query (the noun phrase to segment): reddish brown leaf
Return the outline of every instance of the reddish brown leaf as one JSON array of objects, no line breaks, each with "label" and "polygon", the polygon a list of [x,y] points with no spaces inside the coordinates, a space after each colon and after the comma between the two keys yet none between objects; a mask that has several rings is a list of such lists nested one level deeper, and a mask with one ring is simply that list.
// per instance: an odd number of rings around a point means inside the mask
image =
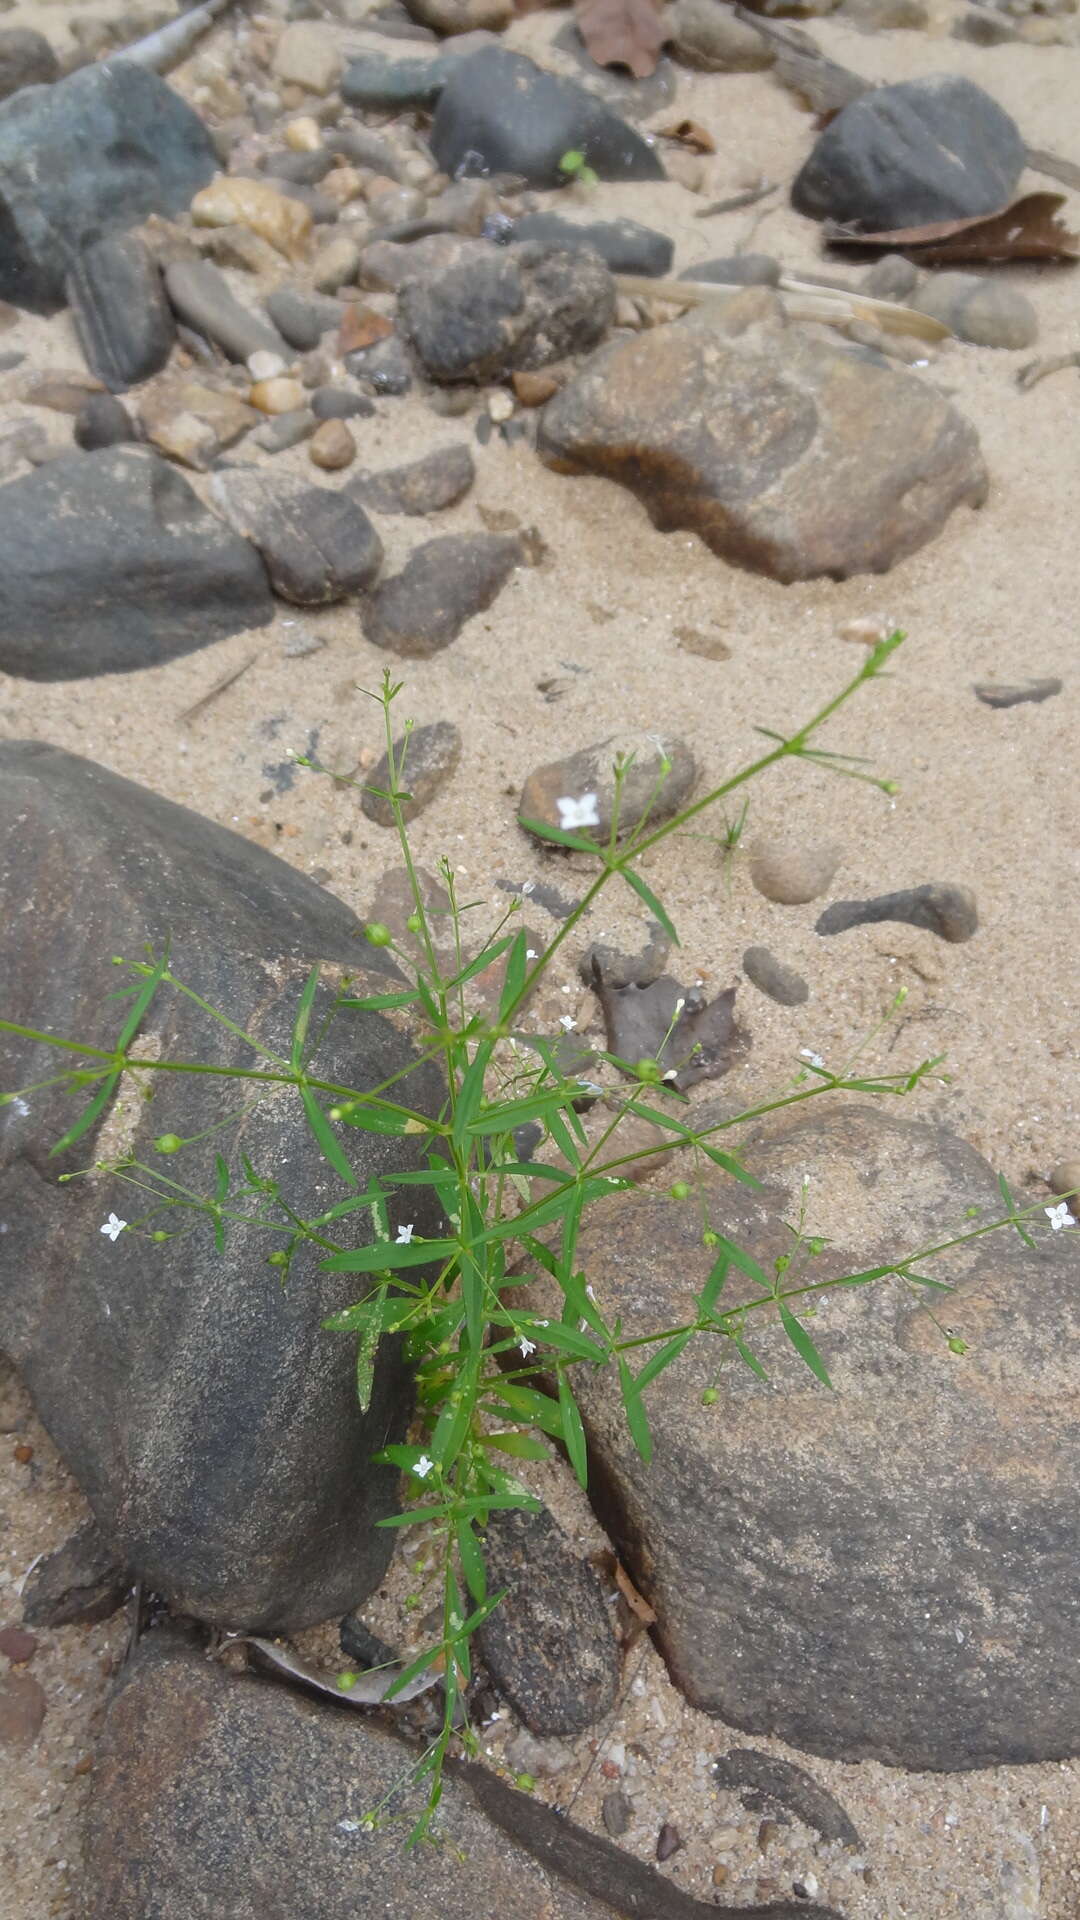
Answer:
[{"label": "reddish brown leaf", "polygon": [[712,154],[717,150],[710,134],[698,123],[689,119],[684,119],[659,130],[660,136],[677,142],[691,151],[701,154]]},{"label": "reddish brown leaf", "polygon": [[349,304],[341,321],[337,350],[343,355],[362,350],[389,336],[394,330],[392,323],[382,315],[367,307],[357,304]]},{"label": "reddish brown leaf", "polygon": [[655,1611],[636,1588],[614,1552],[605,1548],[590,1556],[598,1571],[614,1581],[629,1618],[624,1617],[624,1629],[621,1634],[624,1650],[629,1650],[648,1627],[654,1624],[657,1618]]},{"label": "reddish brown leaf", "polygon": [[862,232],[829,221],[823,224],[823,236],[831,245],[882,248],[904,253],[926,264],[989,263],[1018,259],[1073,260],[1080,258],[1080,236],[1070,232],[1056,216],[1066,197],[1048,192],[1034,192],[993,214],[888,231]]},{"label": "reddish brown leaf", "polygon": [[580,34],[593,60],[600,66],[625,66],[635,77],[643,78],[652,74],[656,68],[661,48],[667,36],[654,0],[575,0],[575,16]]}]

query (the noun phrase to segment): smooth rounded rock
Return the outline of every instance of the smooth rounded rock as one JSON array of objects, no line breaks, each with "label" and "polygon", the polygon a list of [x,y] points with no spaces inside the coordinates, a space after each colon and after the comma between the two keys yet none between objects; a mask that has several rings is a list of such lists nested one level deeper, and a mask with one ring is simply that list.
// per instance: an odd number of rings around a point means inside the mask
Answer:
[{"label": "smooth rounded rock", "polygon": [[601,179],[662,179],[665,172],[655,151],[634,129],[574,83],[545,72],[528,58],[496,45],[454,62],[438,101],[430,136],[432,150],[441,168],[453,178],[460,170],[518,173],[529,186],[541,188],[563,185],[567,178],[559,163],[569,150],[579,151]]},{"label": "smooth rounded rock", "polygon": [[766,34],[760,33],[748,22],[737,17],[733,8],[716,0],[676,0],[667,12],[667,26],[671,36],[675,56],[685,65],[698,70],[736,72],[762,70],[772,65],[776,57],[774,48]]},{"label": "smooth rounded rock", "polygon": [[[415,818],[434,800],[456,772],[462,753],[462,735],[452,722],[441,721],[416,728],[394,741],[394,754],[399,786],[405,790],[405,797],[399,802],[403,821],[408,822]],[[361,798],[362,811],[370,819],[386,829],[396,825],[393,809],[385,794],[390,782],[389,759],[384,755],[366,777]]]},{"label": "smooth rounded rock", "polygon": [[789,905],[806,903],[817,898],[827,890],[842,860],[842,849],[834,843],[814,845],[774,837],[758,841],[752,852],[750,871],[752,881],[757,891],[773,902]]},{"label": "smooth rounded rock", "polygon": [[341,470],[351,464],[356,455],[356,443],[344,420],[334,417],[321,421],[311,438],[308,451],[312,463],[327,471]]},{"label": "smooth rounded rock", "polygon": [[798,972],[781,961],[765,946],[752,946],[744,952],[742,962],[744,972],[753,985],[780,1005],[791,1006],[805,1004],[809,997],[809,985]]},{"label": "smooth rounded rock", "polygon": [[918,310],[945,323],[959,339],[969,343],[993,348],[1016,349],[1032,346],[1038,335],[1038,317],[1034,306],[1024,293],[999,279],[961,272],[947,272],[930,276],[910,302]]},{"label": "smooth rounded rock", "polygon": [[565,831],[575,831],[604,841],[611,829],[616,801],[614,766],[617,756],[634,756],[622,782],[618,825],[620,834],[629,832],[648,808],[649,820],[658,825],[679,811],[693,789],[699,769],[689,743],[677,736],[640,729],[598,742],[532,771],[525,780],[518,807],[519,823],[530,832],[530,821]]}]

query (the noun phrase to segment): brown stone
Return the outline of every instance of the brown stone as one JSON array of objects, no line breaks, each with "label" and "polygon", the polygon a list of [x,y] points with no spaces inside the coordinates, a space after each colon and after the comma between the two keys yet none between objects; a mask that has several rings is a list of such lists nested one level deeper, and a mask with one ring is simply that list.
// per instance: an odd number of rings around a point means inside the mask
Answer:
[{"label": "brown stone", "polygon": [[191,216],[196,226],[220,227],[238,224],[248,227],[288,259],[297,259],[305,252],[313,227],[312,214],[304,204],[283,194],[268,182],[222,175],[196,194],[191,203]]},{"label": "brown stone", "polygon": [[322,422],[311,437],[308,448],[310,458],[315,465],[325,470],[334,471],[348,466],[356,457],[356,443],[345,421],[339,418],[331,418]]},{"label": "brown stone", "polygon": [[543,410],[538,447],[548,464],[563,472],[603,474],[633,489],[661,531],[690,528],[723,559],[782,581],[883,571],[933,538],[958,503],[982,504],[989,483],[975,430],[941,395],[915,378],[783,327],[752,326],[733,339],[713,325],[678,323],[614,342],[599,350]]},{"label": "brown stone", "polygon": [[346,308],[339,331],[338,350],[341,355],[362,350],[393,334],[394,328],[391,321],[371,308],[359,303],[350,303]]},{"label": "brown stone", "polygon": [[[399,770],[399,783],[408,796],[400,802],[402,818],[408,823],[427,807],[453,776],[460,761],[463,740],[459,729],[451,722],[442,721],[416,728],[394,742],[394,758]],[[390,774],[388,758],[384,755],[366,778],[361,800],[362,810],[368,818],[387,828],[395,826],[394,814],[388,799],[382,797],[389,785]]]},{"label": "brown stone", "polygon": [[47,1705],[46,1696],[38,1681],[28,1674],[10,1671],[0,1678],[0,1747],[18,1751],[30,1748],[36,1740],[43,1724]]},{"label": "brown stone", "polygon": [[559,391],[561,382],[554,374],[544,371],[518,370],[511,375],[514,392],[519,402],[526,407],[537,407],[543,405]]},{"label": "brown stone", "polygon": [[32,1657],[39,1644],[36,1636],[23,1627],[15,1625],[0,1629],[0,1654],[14,1664],[24,1663]]}]

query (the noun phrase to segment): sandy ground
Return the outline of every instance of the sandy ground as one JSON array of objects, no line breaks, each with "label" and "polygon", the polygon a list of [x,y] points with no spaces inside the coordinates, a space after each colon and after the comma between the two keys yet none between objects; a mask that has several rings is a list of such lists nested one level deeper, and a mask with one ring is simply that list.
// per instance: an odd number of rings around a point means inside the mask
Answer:
[{"label": "sandy ground", "polygon": [[[771,832],[841,840],[846,854],[831,897],[860,897],[933,879],[974,889],[982,928],[959,948],[904,926],[876,925],[824,941],[812,931],[818,908],[772,906],[753,890],[741,855],[727,875],[715,840],[689,836],[666,844],[647,874],[682,933],[684,978],[729,985],[747,945],[766,944],[812,983],[807,1005],[783,1010],[743,982],[738,1000],[754,1051],[722,1091],[751,1104],[790,1076],[800,1047],[838,1062],[904,984],[905,1016],[869,1057],[891,1068],[945,1053],[949,1080],[920,1093],[910,1111],[948,1121],[1033,1198],[1053,1162],[1080,1154],[1080,1082],[1076,1046],[1075,522],[1080,499],[1079,374],[1064,372],[1022,395],[1014,374],[1032,356],[951,345],[919,376],[946,389],[979,430],[993,485],[984,510],[957,512],[936,541],[883,577],[782,586],[727,568],[690,535],[658,535],[632,497],[605,482],[551,475],[526,448],[474,444],[475,417],[440,419],[417,397],[379,402],[378,418],[357,423],[361,464],[378,468],[463,438],[475,447],[477,487],[437,524],[383,520],[388,572],[430,531],[479,530],[494,509],[539,529],[548,551],[437,659],[404,664],[400,715],[456,721],[466,740],[460,773],[414,830],[416,855],[430,867],[443,852],[495,918],[507,901],[497,882],[550,879],[571,892],[576,861],[542,855],[516,829],[513,804],[530,767],[629,726],[684,734],[711,786],[756,751],[755,724],[784,729],[805,719],[856,670],[860,651],[837,630],[854,616],[897,621],[910,635],[891,676],[861,694],[823,738],[901,782],[897,798],[793,764],[753,790],[745,843]],[[636,1817],[622,1844],[651,1859],[660,1823],[674,1820],[687,1845],[663,1869],[689,1891],[737,1903],[785,1893],[808,1870],[849,1920],[1072,1919],[1080,1908],[1080,1771],[1056,1765],[944,1777],[808,1761],[849,1810],[866,1843],[860,1859],[834,1859],[798,1827],[760,1856],[756,1818],[714,1792],[707,1761],[739,1738],[682,1704],[652,1651],[632,1655],[623,1706],[596,1735],[621,1761]],[[377,686],[387,659],[363,639],[354,606],[313,615],[282,608],[274,627],[237,637],[152,672],[42,687],[0,676],[0,738],[36,736],[90,757],[271,847],[362,911],[393,851],[392,838],[361,815],[356,795],[290,767],[287,751],[312,751],[342,772],[368,765],[380,746],[378,711],[360,690]],[[38,1744],[8,1758],[0,1839],[0,1920],[70,1920],[78,1890],[79,1824],[95,1723],[127,1630],[120,1622],[44,1634],[31,1666],[50,1702]],[[624,213],[673,233],[680,267],[748,245],[778,254],[791,272],[822,267],[818,234],[777,196],[762,209],[698,221],[698,207],[760,175],[786,183],[809,149],[811,121],[768,76],[680,75],[679,112],[704,122],[718,142],[704,201],[676,184],[598,187],[585,204],[598,215]],[[862,35],[834,23],[813,23],[827,53],[874,78],[953,70],[979,80],[1015,114],[1028,140],[1077,159],[1080,53],[1071,47],[976,49],[932,33]],[[18,1618],[18,1589],[34,1556],[60,1543],[82,1506],[16,1382],[0,1383],[0,1625]],[[28,354],[23,367],[0,377],[0,421],[29,412],[17,399],[26,370],[82,364],[70,321],[23,318],[0,345]],[[1075,269],[1007,268],[1037,304],[1041,354],[1077,347]],[[1066,681],[1061,697],[1001,712],[977,703],[971,683],[1051,675]],[[644,939],[642,914],[614,900],[593,914],[588,934]],[[597,1009],[566,964],[554,983],[585,1036],[601,1037]],[[585,1544],[596,1536],[573,1491],[553,1469],[543,1492]],[[595,1826],[606,1779],[597,1764],[575,1800],[574,1815]],[[540,1789],[565,1803],[592,1754],[583,1740],[566,1771]],[[283,652],[297,618],[325,644],[299,660]],[[729,657],[709,660],[680,644],[689,630],[723,640]],[[186,724],[182,714],[239,666],[244,674]],[[58,445],[70,438],[69,418],[33,409]],[[52,24],[60,10],[40,4],[3,16]],[[407,1574],[398,1572],[374,1618],[391,1618]],[[174,956],[177,971],[197,982],[198,951]],[[302,446],[275,464],[310,472]],[[508,1735],[503,1722],[485,1738],[497,1756]],[[12,1458],[21,1441],[35,1448],[29,1465]],[[544,23],[514,29],[524,46]]]}]

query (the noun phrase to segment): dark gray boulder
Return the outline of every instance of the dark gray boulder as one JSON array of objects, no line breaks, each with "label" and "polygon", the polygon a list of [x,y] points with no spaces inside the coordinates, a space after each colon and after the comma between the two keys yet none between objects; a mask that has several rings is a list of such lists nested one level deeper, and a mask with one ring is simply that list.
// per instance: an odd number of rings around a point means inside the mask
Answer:
[{"label": "dark gray boulder", "polygon": [[454,62],[440,93],[431,131],[431,147],[441,168],[453,178],[461,169],[521,175],[530,187],[543,188],[566,184],[560,162],[567,151],[581,151],[588,166],[602,179],[662,179],[665,172],[653,147],[641,135],[575,83],[546,72],[525,56],[496,45]]},{"label": "dark gray boulder", "polygon": [[593,252],[582,250],[546,250],[534,244],[506,251],[483,241],[465,241],[455,263],[406,282],[398,296],[399,328],[431,378],[441,382],[494,380],[514,370],[535,369],[597,345],[615,315],[615,289],[609,270]]},{"label": "dark gray boulder", "polygon": [[166,364],[176,337],[175,321],[163,287],[160,268],[143,239],[136,234],[110,235],[83,250],[65,280],[65,290],[87,366],[112,393],[122,392],[155,374]]},{"label": "dark gray boulder", "polygon": [[112,231],[134,225],[151,213],[172,214],[183,210],[217,170],[218,160],[209,132],[194,111],[154,72],[129,62],[112,60],[80,69],[52,86],[23,88],[0,107],[0,298],[43,312],[63,305],[65,278],[80,250]]},{"label": "dark gray boulder", "polygon": [[505,1597],[478,1630],[478,1649],[492,1679],[532,1733],[540,1737],[581,1732],[598,1722],[616,1703],[622,1663],[609,1612],[593,1569],[576,1553],[549,1513],[522,1510],[492,1514],[484,1533],[484,1551],[489,1592],[505,1591]]},{"label": "dark gray boulder", "polygon": [[[435,1911],[447,1920],[615,1920],[711,1920],[717,1905],[694,1899],[662,1875],[476,1764],[448,1763],[437,1826],[445,1844],[410,1849],[404,1838],[424,1803],[424,1790],[406,1784],[419,1750],[370,1716],[309,1698],[273,1681],[231,1674],[169,1628],[143,1637],[113,1696],[95,1763],[88,1827],[86,1894],[88,1920],[248,1920],[406,1920]],[[838,1920],[829,1908],[800,1900],[739,1909],[747,1920]],[[365,1832],[363,1818],[390,1798],[392,1816]]]},{"label": "dark gray boulder", "polygon": [[[374,1524],[398,1505],[397,1475],[370,1460],[388,1438],[401,1437],[411,1404],[411,1385],[393,1345],[381,1349],[368,1414],[357,1405],[353,1339],[323,1330],[322,1321],[358,1296],[355,1276],[324,1272],[318,1252],[299,1255],[287,1273],[266,1261],[285,1238],[227,1226],[221,1252],[204,1214],[155,1210],[146,1193],[106,1174],[58,1185],[57,1175],[126,1152],[204,1195],[214,1192],[216,1149],[233,1169],[232,1192],[243,1183],[241,1152],[261,1177],[280,1176],[284,1195],[309,1219],[347,1195],[316,1146],[295,1090],[250,1105],[238,1126],[163,1158],[152,1142],[167,1132],[188,1140],[238,1108],[238,1087],[203,1076],[158,1076],[149,1104],[125,1085],[87,1136],[55,1160],[48,1155],[79,1107],[57,1087],[0,1110],[0,1213],[7,1224],[0,1287],[0,1347],[10,1355],[55,1443],[87,1496],[109,1549],[178,1611],[233,1627],[286,1630],[346,1612],[379,1583],[396,1536]],[[25,1026],[113,1046],[126,1004],[104,999],[116,976],[105,957],[171,949],[178,976],[277,1055],[288,1056],[301,988],[316,960],[328,968],[313,1005],[310,1033],[319,1034],[343,971],[384,991],[391,968],[363,943],[355,916],[304,876],[246,840],[87,761],[35,742],[0,746],[0,975],[4,1014]],[[333,1083],[362,1089],[410,1067],[411,1043],[380,1014],[340,1012],[313,1054],[308,1070]],[[249,1067],[260,1058],[187,997],[165,988],[142,1022],[141,1036],[165,1058]],[[358,1182],[413,1164],[424,1139],[341,1130]],[[41,1042],[3,1037],[0,1086],[20,1088],[56,1072],[57,1052]],[[438,1076],[426,1066],[399,1083],[421,1112],[439,1103]],[[362,1244],[372,1233],[368,1211],[358,1210],[332,1229],[338,1244]],[[423,1234],[433,1225],[421,1190],[409,1189],[407,1218]],[[114,1239],[101,1231],[111,1212],[132,1224]]]},{"label": "dark gray boulder", "polygon": [[941,74],[868,90],[846,105],[821,134],[792,186],[792,203],[808,217],[852,224],[871,233],[992,213],[1007,204],[1027,159],[1025,145],[1017,125],[992,97],[967,78]]},{"label": "dark gray boulder", "polygon": [[244,629],[267,624],[274,616],[266,572],[256,550],[204,507],[186,480],[163,460],[145,450],[115,445],[92,453],[63,456],[0,489],[0,669],[18,676],[47,681],[137,670],[161,663]]},{"label": "dark gray boulder", "polygon": [[252,541],[261,554],[275,592],[292,604],[309,607],[332,604],[374,581],[384,556],[381,541],[363,508],[346,493],[306,483],[303,479],[250,468],[222,469],[211,481],[212,496],[235,531]]},{"label": "dark gray boulder", "polygon": [[[750,1254],[769,1278],[805,1198],[807,1233],[829,1236],[827,1247],[787,1268],[785,1286],[865,1271],[910,1255],[912,1267],[956,1288],[929,1298],[945,1335],[923,1310],[924,1289],[888,1282],[830,1293],[806,1325],[834,1384],[831,1392],[805,1367],[774,1315],[755,1311],[742,1331],[768,1378],[759,1379],[717,1340],[693,1341],[645,1393],[655,1452],[646,1466],[631,1441],[613,1369],[582,1370],[574,1382],[590,1446],[593,1504],[635,1582],[658,1612],[657,1638],[676,1681],[692,1703],[735,1727],[833,1758],[928,1770],[957,1770],[1062,1759],[1080,1753],[1080,1618],[1074,1574],[1080,1545],[1080,1432],[1074,1360],[1080,1327],[1080,1231],[1035,1224],[1031,1250],[1012,1232],[991,1234],[924,1266],[916,1253],[1003,1214],[996,1178],[985,1160],[949,1129],[824,1096],[812,1109],[769,1122],[738,1142],[742,1161],[765,1185],[756,1193],[711,1173],[704,1188],[710,1225]],[[702,1246],[699,1207],[639,1189],[599,1204],[583,1228],[576,1257],[610,1325],[622,1318],[623,1338],[686,1322],[716,1255]],[[721,1303],[731,1307],[764,1290],[731,1268]],[[529,1306],[548,1311],[547,1280],[530,1289]]]}]

